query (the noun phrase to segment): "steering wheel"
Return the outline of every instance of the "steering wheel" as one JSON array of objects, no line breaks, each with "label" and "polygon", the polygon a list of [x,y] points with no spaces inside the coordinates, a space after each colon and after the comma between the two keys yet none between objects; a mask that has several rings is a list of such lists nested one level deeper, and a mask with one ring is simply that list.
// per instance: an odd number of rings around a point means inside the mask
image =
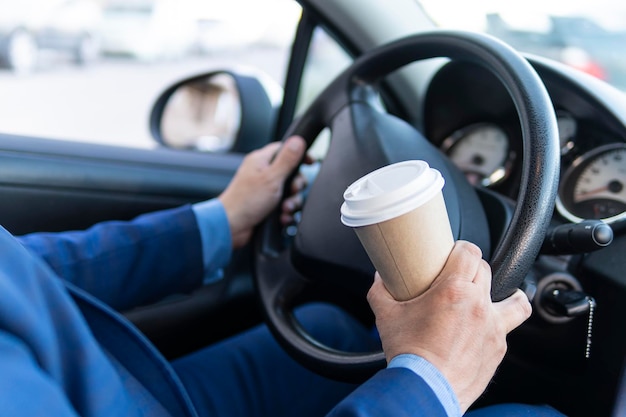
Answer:
[{"label": "steering wheel", "polygon": [[[559,168],[558,136],[554,110],[544,85],[527,61],[505,44],[487,35],[450,31],[438,31],[407,37],[374,49],[361,56],[323,91],[303,115],[291,125],[287,135],[298,134],[307,139],[308,147],[324,128],[329,128],[331,135],[329,149],[309,190],[295,237],[286,240],[282,234],[277,212],[268,217],[257,230],[254,243],[255,282],[267,324],[278,341],[299,362],[318,373],[336,379],[356,382],[364,380],[386,365],[383,351],[357,353],[334,350],[313,339],[297,322],[292,311],[314,287],[337,288],[337,294],[350,294],[363,301],[373,279],[374,269],[354,232],[339,221],[344,190],[355,180],[377,168],[407,159],[422,159],[441,172],[446,181],[443,193],[455,238],[472,241],[478,245],[489,260],[493,271],[492,299],[500,300],[510,295],[520,286],[538,254],[552,214],[558,184]],[[492,252],[487,217],[476,191],[457,168],[410,124],[384,111],[375,88],[390,73],[412,62],[437,57],[471,61],[488,69],[503,83],[513,100],[522,129],[523,149],[521,184],[514,213],[507,228]]]}]

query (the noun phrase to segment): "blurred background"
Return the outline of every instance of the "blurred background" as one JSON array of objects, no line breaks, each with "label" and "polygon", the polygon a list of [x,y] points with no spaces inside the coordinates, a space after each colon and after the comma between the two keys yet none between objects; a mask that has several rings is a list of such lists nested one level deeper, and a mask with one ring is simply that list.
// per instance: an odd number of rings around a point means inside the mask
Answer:
[{"label": "blurred background", "polygon": [[147,127],[150,108],[160,92],[178,79],[216,68],[243,66],[259,69],[282,84],[289,47],[300,15],[300,6],[292,0],[20,0],[0,0],[0,132],[143,147],[155,146]]},{"label": "blurred background", "polygon": [[[288,0],[0,0],[0,132],[143,147],[157,146],[148,131],[148,114],[157,95],[170,84],[181,78],[216,68],[234,66],[255,68],[282,85],[289,50],[301,12],[298,2]],[[626,6],[614,0],[583,1],[579,0],[528,0],[521,2],[504,2],[500,0],[421,0],[424,12],[440,27],[482,31],[495,35],[522,51],[549,57],[586,72],[626,91]],[[331,66],[336,65],[332,60],[347,59],[332,48],[330,38],[320,33],[314,46]]]}]

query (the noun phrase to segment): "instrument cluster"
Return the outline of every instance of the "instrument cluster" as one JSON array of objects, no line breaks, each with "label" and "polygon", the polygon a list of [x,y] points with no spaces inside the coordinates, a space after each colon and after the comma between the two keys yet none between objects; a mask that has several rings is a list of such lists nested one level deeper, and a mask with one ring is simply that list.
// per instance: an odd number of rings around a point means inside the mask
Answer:
[{"label": "instrument cluster", "polygon": [[[561,110],[557,112],[557,120],[562,161],[561,166],[562,170],[556,206],[558,213],[566,219],[575,223],[588,219],[602,220],[609,224],[626,219],[626,144],[623,139],[614,137],[600,130],[587,126],[569,113]],[[511,174],[519,157],[509,133],[510,128],[491,122],[480,122],[471,124],[456,131],[441,142],[441,148],[464,173],[472,184],[491,188],[503,183]]]}]

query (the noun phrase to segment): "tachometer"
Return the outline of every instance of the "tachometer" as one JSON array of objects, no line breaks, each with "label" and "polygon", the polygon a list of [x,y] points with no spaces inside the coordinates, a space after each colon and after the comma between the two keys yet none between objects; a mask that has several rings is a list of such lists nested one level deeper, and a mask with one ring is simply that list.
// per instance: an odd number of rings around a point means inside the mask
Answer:
[{"label": "tachometer", "polygon": [[574,222],[578,222],[585,219],[598,219],[611,223],[626,218],[626,144],[613,144],[598,148],[578,158],[567,171],[562,180],[557,201],[557,209],[565,217]]},{"label": "tachometer", "polygon": [[464,172],[470,183],[488,186],[495,184],[503,180],[509,174],[513,154],[510,151],[509,138],[506,132],[498,126],[488,123],[481,123],[469,126],[456,132],[445,140],[442,145],[442,149],[450,158],[454,164]]}]

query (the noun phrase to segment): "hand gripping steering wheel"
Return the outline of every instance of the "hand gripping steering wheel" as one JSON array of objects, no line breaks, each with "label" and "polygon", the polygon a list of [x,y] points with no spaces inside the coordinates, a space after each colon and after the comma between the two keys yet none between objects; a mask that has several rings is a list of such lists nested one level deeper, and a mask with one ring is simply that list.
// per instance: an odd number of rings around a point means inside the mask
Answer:
[{"label": "hand gripping steering wheel", "polygon": [[[505,44],[489,36],[473,33],[439,31],[407,37],[382,46],[362,55],[324,90],[302,116],[289,128],[289,134],[298,134],[307,139],[308,147],[324,128],[329,128],[331,135],[330,145],[308,194],[295,237],[285,242],[275,212],[259,226],[254,240],[255,281],[268,326],[282,346],[302,364],[323,375],[336,379],[356,382],[364,380],[386,364],[383,351],[356,353],[330,349],[312,338],[299,324],[293,314],[294,307],[305,298],[312,288],[337,288],[337,294],[350,294],[363,301],[373,279],[374,269],[353,230],[340,223],[340,209],[345,189],[355,180],[377,168],[407,159],[422,159],[441,172],[445,179],[444,195],[454,237],[474,242],[487,254],[493,271],[492,298],[501,301],[519,287],[538,255],[553,209],[558,184],[559,166],[558,138],[555,114],[549,97],[541,80],[526,60]],[[470,61],[491,71],[506,87],[514,103],[521,124],[523,140],[522,176],[516,207],[507,229],[491,252],[488,221],[476,192],[458,169],[411,125],[383,110],[375,87],[390,73],[412,62],[437,57]]]}]

